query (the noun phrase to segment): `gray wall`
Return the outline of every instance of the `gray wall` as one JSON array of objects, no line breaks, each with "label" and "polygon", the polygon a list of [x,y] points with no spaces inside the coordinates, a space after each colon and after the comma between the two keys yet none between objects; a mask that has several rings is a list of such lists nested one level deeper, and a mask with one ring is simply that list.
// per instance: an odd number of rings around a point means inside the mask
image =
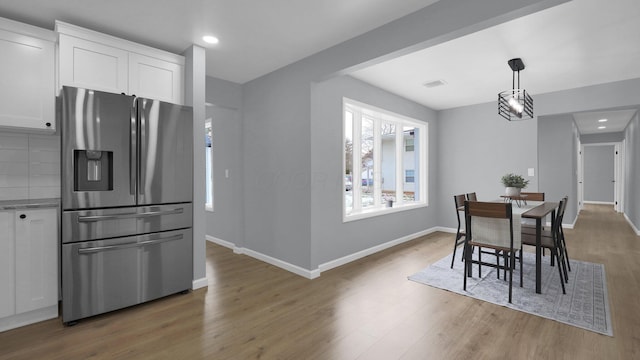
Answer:
[{"label": "gray wall", "polygon": [[591,145],[584,147],[583,157],[584,165],[584,175],[583,179],[584,187],[584,202],[597,202],[614,203],[614,175],[615,149],[614,145]]},{"label": "gray wall", "polygon": [[614,133],[592,134],[585,134],[580,136],[580,143],[585,144],[604,143],[621,142],[625,137],[625,132],[612,132]]},{"label": "gray wall", "polygon": [[[526,176],[528,166],[537,169],[528,189],[543,191],[549,199],[559,199],[566,195],[570,196],[564,219],[564,223],[573,223],[577,215],[577,151],[578,133],[571,113],[633,106],[637,106],[640,101],[637,96],[640,92],[640,79],[629,80],[545,94],[534,94],[534,99],[536,119],[510,123],[498,117],[495,102],[440,111],[438,118],[438,195],[441,215],[439,225],[453,228],[456,224],[452,195],[476,190],[480,200],[497,198],[504,191],[499,181],[500,176],[506,172],[516,172]],[[628,163],[633,173],[638,171],[637,162],[628,158]],[[627,207],[636,206],[638,199],[633,197],[626,203]],[[631,180],[625,187],[633,193],[637,192],[630,187],[638,180]],[[634,146],[628,142],[638,142],[627,135],[627,146]],[[635,133],[627,129],[627,134]],[[626,153],[631,154],[632,149]]]},{"label": "gray wall", "polygon": [[638,111],[625,130],[625,181],[624,204],[624,211],[626,215],[635,226],[637,230],[640,229],[640,116]]},{"label": "gray wall", "polygon": [[[207,77],[206,87],[207,91],[206,102],[211,105],[207,107],[207,118],[212,118],[213,144],[213,173],[214,211],[207,211],[206,220],[206,227],[207,235],[234,244],[239,247],[243,247],[243,174],[242,159],[243,143],[241,118],[242,90],[241,85],[212,77]],[[225,177],[225,170],[228,170],[229,178]]]},{"label": "gray wall", "polygon": [[[480,2],[471,2],[463,0],[450,0],[439,2],[352,39],[247,83],[243,85],[242,123],[244,196],[243,211],[244,246],[251,250],[305,269],[310,269],[330,255],[323,253],[321,261],[313,252],[318,251],[311,248],[312,216],[312,156],[310,144],[316,134],[311,126],[311,92],[312,84],[379,61],[430,46],[564,2],[563,0],[488,0]],[[342,243],[343,249],[332,250],[336,255],[363,249],[348,243]]]},{"label": "gray wall", "polygon": [[569,196],[569,202],[563,219],[563,223],[574,223],[577,212],[577,179],[576,175],[577,157],[577,132],[573,117],[569,115],[550,115],[538,118],[538,157],[540,181],[539,190],[545,192],[545,198],[552,201],[558,201],[565,196]]},{"label": "gray wall", "polygon": [[436,112],[423,106],[389,93],[348,76],[341,76],[312,86],[311,151],[311,214],[312,268],[329,261],[409,235],[437,226],[437,208],[434,201],[426,207],[343,223],[342,214],[343,193],[342,188],[343,144],[342,140],[343,124],[343,96],[428,123],[429,140],[429,166],[428,170],[429,198],[434,199],[437,193],[437,131]]},{"label": "gray wall", "polygon": [[[453,195],[476,192],[479,200],[484,201],[497,199],[506,191],[500,180],[505,173],[520,174],[530,181],[526,191],[538,191],[537,134],[537,124],[535,120],[509,122],[497,115],[497,102],[482,104],[441,111],[438,117],[438,181],[439,187],[435,195],[439,198],[440,208],[439,225],[447,227],[456,227],[457,223]],[[527,168],[534,168],[536,177],[528,177]]]}]

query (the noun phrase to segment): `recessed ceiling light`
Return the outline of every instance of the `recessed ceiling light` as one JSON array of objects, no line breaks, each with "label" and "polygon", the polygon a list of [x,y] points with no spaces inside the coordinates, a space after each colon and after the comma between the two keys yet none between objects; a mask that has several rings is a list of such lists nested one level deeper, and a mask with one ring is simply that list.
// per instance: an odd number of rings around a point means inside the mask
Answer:
[{"label": "recessed ceiling light", "polygon": [[604,129],[607,127],[605,126],[599,126],[598,129]]},{"label": "recessed ceiling light", "polygon": [[215,44],[219,43],[219,39],[217,37],[209,35],[205,36],[203,36],[203,40],[207,43],[211,44]]},{"label": "recessed ceiling light", "polygon": [[599,119],[598,122],[603,123],[603,122],[607,122],[609,120],[605,118],[602,119]]}]

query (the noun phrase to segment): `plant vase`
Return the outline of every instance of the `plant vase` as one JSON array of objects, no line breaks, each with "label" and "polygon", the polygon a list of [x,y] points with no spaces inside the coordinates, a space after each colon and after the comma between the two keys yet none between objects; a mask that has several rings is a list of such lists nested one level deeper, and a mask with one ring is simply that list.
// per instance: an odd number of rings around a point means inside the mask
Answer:
[{"label": "plant vase", "polygon": [[505,195],[508,196],[519,196],[521,192],[521,188],[515,187],[506,187],[505,190]]}]

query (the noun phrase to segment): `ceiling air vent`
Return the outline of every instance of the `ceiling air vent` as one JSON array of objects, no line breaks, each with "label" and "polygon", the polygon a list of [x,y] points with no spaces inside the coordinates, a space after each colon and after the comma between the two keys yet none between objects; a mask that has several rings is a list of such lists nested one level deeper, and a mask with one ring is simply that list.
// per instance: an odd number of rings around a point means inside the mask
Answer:
[{"label": "ceiling air vent", "polygon": [[432,88],[444,85],[448,82],[445,81],[440,79],[441,80],[436,80],[427,82],[422,85],[426,87],[427,88]]}]

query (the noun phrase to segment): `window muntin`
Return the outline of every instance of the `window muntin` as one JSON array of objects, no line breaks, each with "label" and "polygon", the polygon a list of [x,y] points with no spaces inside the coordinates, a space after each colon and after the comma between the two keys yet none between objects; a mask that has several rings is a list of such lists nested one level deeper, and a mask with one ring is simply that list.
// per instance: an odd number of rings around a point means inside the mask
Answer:
[{"label": "window muntin", "polygon": [[427,133],[428,124],[423,122],[344,98],[344,148],[343,152],[344,164],[344,220],[350,220],[375,215],[384,212],[398,211],[403,208],[427,205]]}]

